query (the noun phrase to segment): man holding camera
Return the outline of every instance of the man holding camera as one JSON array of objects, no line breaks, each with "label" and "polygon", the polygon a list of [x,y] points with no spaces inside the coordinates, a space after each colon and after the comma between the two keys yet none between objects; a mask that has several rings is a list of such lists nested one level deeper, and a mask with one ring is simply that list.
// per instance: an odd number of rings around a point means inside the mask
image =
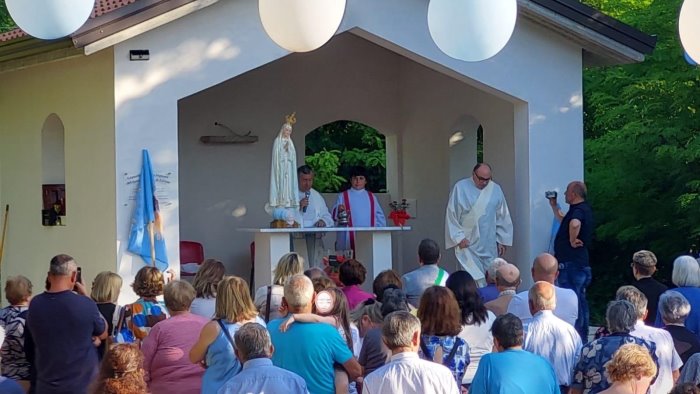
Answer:
[{"label": "man holding camera", "polygon": [[446,248],[455,248],[456,257],[464,269],[470,273],[480,286],[485,286],[485,272],[495,258],[504,255],[507,246],[511,246],[513,238],[513,227],[507,204],[503,192],[498,184],[492,181],[491,168],[487,163],[478,163],[474,168],[471,177],[460,180],[455,185],[450,195],[446,211],[446,223],[445,238]]},{"label": "man holding camera", "polygon": [[579,304],[578,315],[575,326],[585,344],[587,342],[588,334],[589,311],[586,296],[586,289],[590,284],[592,276],[589,260],[588,247],[591,243],[593,232],[593,226],[592,209],[586,201],[587,190],[585,184],[580,181],[575,181],[568,184],[565,194],[565,202],[571,206],[565,215],[559,208],[556,198],[556,194],[547,196],[555,217],[561,224],[555,238],[554,245],[555,256],[559,262],[559,270],[558,283],[560,287],[572,289],[577,294]]}]

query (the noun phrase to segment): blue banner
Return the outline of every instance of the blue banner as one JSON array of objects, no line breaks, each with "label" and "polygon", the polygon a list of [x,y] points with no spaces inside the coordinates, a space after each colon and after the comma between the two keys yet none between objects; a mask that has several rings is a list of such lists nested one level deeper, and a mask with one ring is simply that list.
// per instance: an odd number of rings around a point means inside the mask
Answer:
[{"label": "blue banner", "polygon": [[155,256],[155,265],[161,272],[168,268],[167,252],[163,235],[161,218],[159,212],[158,201],[155,194],[156,188],[148,151],[145,148],[142,152],[143,159],[138,191],[136,195],[136,202],[131,224],[128,247],[128,251],[141,256],[147,265],[152,265]]}]

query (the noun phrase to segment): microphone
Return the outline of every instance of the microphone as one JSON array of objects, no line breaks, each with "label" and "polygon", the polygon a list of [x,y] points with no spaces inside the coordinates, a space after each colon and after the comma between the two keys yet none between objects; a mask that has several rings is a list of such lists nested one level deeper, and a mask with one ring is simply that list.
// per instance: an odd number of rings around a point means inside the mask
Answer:
[{"label": "microphone", "polygon": [[[308,191],[306,191],[305,194],[305,198],[308,200],[310,196],[310,192]],[[305,213],[306,213],[308,206],[309,205],[302,207],[302,212]]]}]

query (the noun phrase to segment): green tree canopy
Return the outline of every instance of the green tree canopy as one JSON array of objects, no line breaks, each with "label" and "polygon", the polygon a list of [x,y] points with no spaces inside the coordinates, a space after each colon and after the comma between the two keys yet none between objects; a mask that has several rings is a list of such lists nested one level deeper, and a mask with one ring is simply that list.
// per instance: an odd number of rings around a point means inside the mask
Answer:
[{"label": "green tree canopy", "polygon": [[368,189],[375,192],[386,192],[386,160],[385,137],[376,130],[366,125],[357,122],[341,120],[321,126],[306,135],[306,155],[305,162],[313,168],[316,174],[314,183],[314,187],[321,192],[338,192],[347,188],[349,184],[350,173],[352,166],[363,166],[367,168],[368,176]]},{"label": "green tree canopy", "polygon": [[16,28],[14,23],[10,16],[5,4],[5,0],[0,0],[0,33],[12,30]]},{"label": "green tree canopy", "polygon": [[700,119],[696,111],[700,108],[700,70],[685,62],[677,31],[678,15],[682,0],[589,0],[588,3],[647,33],[658,35],[658,44],[653,54],[644,63],[585,70],[584,77],[585,174],[597,224],[596,232],[597,242],[593,245],[592,260],[595,284],[590,294],[599,299],[598,313],[626,278],[631,278],[629,264],[633,252],[640,249],[651,249],[658,257],[664,278],[668,278],[673,257],[697,247],[700,234]]}]

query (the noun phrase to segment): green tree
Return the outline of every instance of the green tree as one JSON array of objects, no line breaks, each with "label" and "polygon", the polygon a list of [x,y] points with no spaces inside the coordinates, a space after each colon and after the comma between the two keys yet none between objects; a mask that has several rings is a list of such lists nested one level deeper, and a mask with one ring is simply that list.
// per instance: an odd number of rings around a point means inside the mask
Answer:
[{"label": "green tree", "polygon": [[5,4],[5,0],[0,0],[0,33],[12,30],[16,28],[16,27],[8,12]]},{"label": "green tree", "polygon": [[697,247],[700,234],[700,119],[696,111],[700,108],[700,71],[685,62],[677,31],[677,19],[682,0],[588,0],[590,4],[645,32],[657,35],[659,40],[654,52],[644,63],[613,67],[589,69],[584,72],[585,169],[589,195],[596,217],[596,241],[592,246],[592,261],[595,282],[590,291],[598,317],[618,286],[631,279],[629,263],[633,252],[640,249],[649,249],[656,253],[662,270],[662,279],[668,280],[672,258]]},{"label": "green tree", "polygon": [[384,136],[374,129],[366,125],[356,122],[344,120],[339,120],[322,126],[309,133],[306,138],[306,163],[314,169],[316,175],[314,183],[314,187],[321,192],[331,193],[340,191],[348,187],[351,168],[355,166],[363,166],[367,168],[368,176],[368,189],[377,192],[386,192],[386,153]]}]

